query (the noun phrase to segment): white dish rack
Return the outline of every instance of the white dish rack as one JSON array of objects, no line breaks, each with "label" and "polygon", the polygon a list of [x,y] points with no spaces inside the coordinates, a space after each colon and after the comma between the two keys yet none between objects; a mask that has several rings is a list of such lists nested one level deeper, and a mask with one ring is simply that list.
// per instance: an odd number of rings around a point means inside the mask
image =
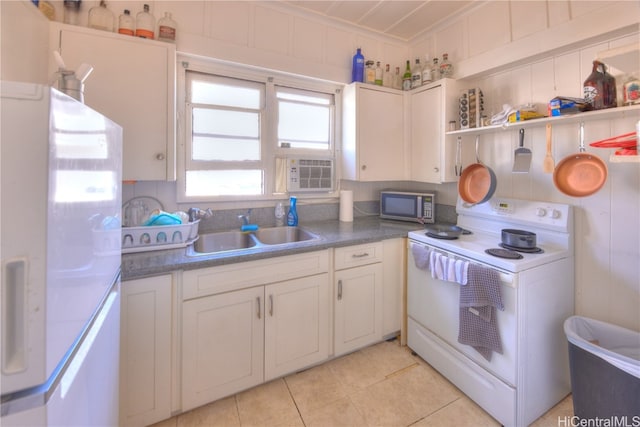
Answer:
[{"label": "white dish rack", "polygon": [[178,248],[185,247],[195,242],[198,238],[199,219],[195,221],[186,224],[176,225],[122,227],[122,253],[129,253]]}]

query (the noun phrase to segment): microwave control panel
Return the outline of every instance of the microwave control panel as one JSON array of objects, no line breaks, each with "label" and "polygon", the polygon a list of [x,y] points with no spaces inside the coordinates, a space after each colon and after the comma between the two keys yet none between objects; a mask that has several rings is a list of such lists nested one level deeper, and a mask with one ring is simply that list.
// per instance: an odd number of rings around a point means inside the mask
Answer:
[{"label": "microwave control panel", "polygon": [[422,196],[422,217],[425,222],[435,222],[434,214],[435,210],[434,201],[434,197],[425,195],[426,196]]}]

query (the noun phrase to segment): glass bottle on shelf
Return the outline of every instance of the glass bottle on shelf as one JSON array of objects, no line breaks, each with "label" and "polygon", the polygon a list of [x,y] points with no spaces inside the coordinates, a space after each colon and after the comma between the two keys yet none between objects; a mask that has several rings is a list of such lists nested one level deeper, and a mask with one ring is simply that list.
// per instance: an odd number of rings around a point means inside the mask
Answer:
[{"label": "glass bottle on shelf", "polygon": [[422,69],[419,58],[415,58],[415,64],[412,70],[412,81],[411,88],[417,88],[421,86],[422,84]]},{"label": "glass bottle on shelf", "polygon": [[402,76],[400,73],[400,67],[396,67],[395,69],[395,73],[393,77],[393,88],[400,90],[402,89]]},{"label": "glass bottle on shelf", "polygon": [[402,82],[402,89],[406,91],[410,90],[412,85],[412,74],[410,66],[410,61],[408,60],[407,59],[406,64],[405,71],[403,75]]},{"label": "glass bottle on shelf", "polygon": [[424,66],[422,70],[422,83],[423,85],[431,82],[432,81],[432,77],[431,68],[429,64],[429,56],[425,54],[425,61]]},{"label": "glass bottle on shelf", "polygon": [[114,14],[108,9],[107,9],[105,0],[101,0],[98,6],[93,7],[89,10],[88,19],[88,26],[91,28],[97,29],[105,31],[113,32],[114,28]]},{"label": "glass bottle on shelf", "polygon": [[431,68],[431,75],[432,81],[435,81],[440,79],[440,71],[438,63],[438,59],[437,57],[433,59],[433,64]]},{"label": "glass bottle on shelf", "polygon": [[371,84],[375,84],[375,74],[374,61],[372,60],[367,60],[365,64],[366,65],[365,72],[365,83]]},{"label": "glass bottle on shelf", "polygon": [[164,17],[159,20],[158,25],[158,40],[167,42],[171,42],[175,43],[177,23],[172,19],[172,14],[169,12],[165,12]]},{"label": "glass bottle on shelf", "polygon": [[352,82],[364,82],[364,74],[365,60],[360,48],[357,48],[357,51],[353,58],[352,63]]},{"label": "glass bottle on shelf", "polygon": [[393,75],[390,69],[390,64],[386,64],[383,74],[383,86],[386,87],[393,87]]},{"label": "glass bottle on shelf", "polygon": [[64,12],[64,24],[79,25],[79,19],[81,4],[81,0],[63,0]]},{"label": "glass bottle on shelf", "polygon": [[135,36],[134,24],[135,25],[134,19],[131,15],[129,10],[125,9],[119,17],[119,22],[118,33],[126,35]]},{"label": "glass bottle on shelf", "polygon": [[377,61],[375,71],[375,84],[381,86],[383,85],[383,71],[380,64],[380,61]]},{"label": "glass bottle on shelf", "polygon": [[442,62],[439,67],[440,71],[440,77],[443,78],[452,78],[453,76],[453,66],[450,62],[448,58],[448,54],[444,52]]},{"label": "glass bottle on shelf", "polygon": [[150,9],[148,4],[144,4],[144,9],[136,15],[136,28],[135,35],[138,37],[153,39],[155,38],[155,20],[154,16],[150,13]]}]

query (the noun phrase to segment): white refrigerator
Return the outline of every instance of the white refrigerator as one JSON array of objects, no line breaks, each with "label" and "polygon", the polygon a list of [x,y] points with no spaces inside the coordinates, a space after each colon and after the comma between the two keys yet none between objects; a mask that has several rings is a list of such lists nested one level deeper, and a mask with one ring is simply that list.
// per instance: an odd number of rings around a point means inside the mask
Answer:
[{"label": "white refrigerator", "polygon": [[104,116],[72,98],[48,86],[2,81],[1,85],[0,124],[0,197],[0,252],[2,271],[0,315],[1,339],[1,426],[114,426],[118,424],[118,392],[119,344],[122,128]]}]

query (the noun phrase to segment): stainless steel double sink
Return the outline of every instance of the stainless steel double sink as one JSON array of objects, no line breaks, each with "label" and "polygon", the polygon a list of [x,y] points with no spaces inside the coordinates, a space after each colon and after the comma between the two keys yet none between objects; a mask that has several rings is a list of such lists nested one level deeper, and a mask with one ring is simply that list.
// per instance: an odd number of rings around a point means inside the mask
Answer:
[{"label": "stainless steel double sink", "polygon": [[301,227],[276,227],[262,228],[255,231],[248,232],[244,232],[236,230],[230,231],[201,234],[198,239],[193,245],[190,255],[203,255],[212,254],[229,251],[236,251],[277,245],[292,244],[320,239],[319,236]]}]

